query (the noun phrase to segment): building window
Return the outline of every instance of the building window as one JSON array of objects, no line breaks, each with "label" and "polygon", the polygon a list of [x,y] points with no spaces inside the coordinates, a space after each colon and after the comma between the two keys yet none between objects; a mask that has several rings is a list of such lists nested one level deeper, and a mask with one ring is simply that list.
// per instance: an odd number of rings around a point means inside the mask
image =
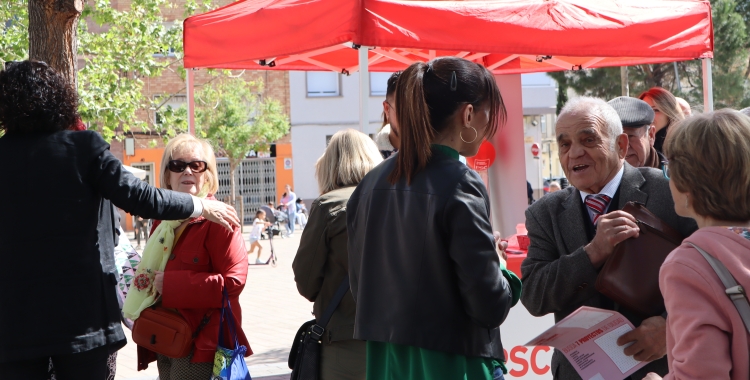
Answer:
[{"label": "building window", "polygon": [[306,72],[307,90],[307,97],[327,97],[338,96],[340,95],[339,74],[335,72]]},{"label": "building window", "polygon": [[384,72],[370,72],[370,96],[385,96],[387,91],[387,80],[391,77],[392,73]]}]

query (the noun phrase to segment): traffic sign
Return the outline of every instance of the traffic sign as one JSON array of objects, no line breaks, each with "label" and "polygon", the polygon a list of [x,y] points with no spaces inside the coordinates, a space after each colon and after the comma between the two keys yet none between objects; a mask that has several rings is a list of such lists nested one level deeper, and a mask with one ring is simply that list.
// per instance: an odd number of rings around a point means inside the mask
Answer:
[{"label": "traffic sign", "polygon": [[531,152],[534,157],[536,157],[539,155],[540,151],[539,145],[537,143],[533,143],[531,146]]}]

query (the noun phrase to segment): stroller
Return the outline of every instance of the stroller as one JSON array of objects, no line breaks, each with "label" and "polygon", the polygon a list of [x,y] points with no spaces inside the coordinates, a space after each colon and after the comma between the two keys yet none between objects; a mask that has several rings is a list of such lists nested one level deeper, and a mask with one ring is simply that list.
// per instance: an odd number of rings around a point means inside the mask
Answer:
[{"label": "stroller", "polygon": [[281,233],[282,229],[288,219],[287,215],[283,212],[279,210],[270,208],[269,206],[261,206],[260,210],[264,211],[266,215],[266,220],[271,223],[271,226],[267,228],[265,232],[261,234],[261,240],[268,239],[272,236],[278,236],[284,239],[284,234]]},{"label": "stroller", "polygon": [[266,217],[267,221],[272,225],[266,228],[266,232],[261,234],[261,239],[267,237],[269,241],[271,254],[269,258],[265,263],[261,264],[249,264],[252,265],[266,265],[270,264],[272,267],[276,267],[277,263],[277,258],[275,255],[273,244],[273,235],[280,235],[280,230],[278,227],[278,223],[277,214],[270,207],[266,206],[262,206],[260,209],[266,213]]}]

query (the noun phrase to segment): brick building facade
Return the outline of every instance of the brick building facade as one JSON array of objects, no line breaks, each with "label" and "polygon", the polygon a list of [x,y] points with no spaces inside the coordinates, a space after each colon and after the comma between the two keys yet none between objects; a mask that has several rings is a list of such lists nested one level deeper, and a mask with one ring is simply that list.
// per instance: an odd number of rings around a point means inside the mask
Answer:
[{"label": "brick building facade", "polygon": [[[153,168],[148,181],[153,185],[159,186],[161,161],[164,145],[162,137],[156,134],[132,130],[126,133],[118,132],[118,139],[111,142],[111,152],[126,165]],[[144,84],[144,95],[151,99],[157,99],[166,96],[172,96],[164,105],[173,107],[186,106],[187,100],[186,81],[182,79],[176,70],[166,69],[161,76],[153,78],[143,78]],[[290,115],[289,75],[288,71],[245,71],[241,76],[249,81],[263,80],[264,85],[261,97],[273,99],[279,101],[285,114]],[[162,14],[166,22],[170,23],[174,20],[182,20],[184,11],[185,0],[172,0],[176,7],[163,9]],[[279,162],[291,157],[290,136],[288,135],[277,142],[277,150],[280,154]],[[292,181],[291,173],[286,173],[283,164],[277,166],[281,172],[277,172],[279,183],[278,196],[279,200],[284,185]],[[194,73],[195,87],[196,91],[211,78],[207,71],[198,69]],[[154,123],[156,116],[155,111],[143,109],[136,114],[138,119]],[[133,0],[111,0],[111,6],[118,10],[129,10]],[[219,7],[229,4],[233,0],[213,0],[214,6]],[[132,230],[132,218],[127,217],[123,226],[127,230]],[[89,21],[89,30],[94,31],[100,28]],[[131,141],[134,148],[128,153],[126,146]],[[239,74],[239,70],[234,73]]]}]

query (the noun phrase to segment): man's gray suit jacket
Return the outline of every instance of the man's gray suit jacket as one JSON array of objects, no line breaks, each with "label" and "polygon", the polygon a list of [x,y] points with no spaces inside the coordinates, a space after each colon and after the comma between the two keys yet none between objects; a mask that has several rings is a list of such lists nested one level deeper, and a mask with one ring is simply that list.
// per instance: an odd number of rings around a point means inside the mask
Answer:
[{"label": "man's gray suit jacket", "polygon": [[[569,187],[563,190],[546,195],[526,210],[526,223],[530,244],[527,257],[521,265],[523,288],[522,303],[532,315],[539,316],[554,313],[556,322],[564,318],[581,306],[608,308],[612,303],[596,290],[594,285],[598,274],[583,247],[589,243],[585,222],[589,216],[584,210],[579,190]],[[629,200],[643,203],[652,212],[686,237],[696,230],[697,226],[693,220],[679,217],[675,212],[668,181],[659,170],[651,168],[635,168],[624,162],[625,169],[619,189],[619,203],[610,207],[609,211],[622,209]],[[555,350],[552,360],[552,372],[555,379],[582,379],[561,352]],[[632,379],[640,380],[650,371],[663,376],[669,371],[665,357],[649,364],[632,375]],[[638,327],[642,321],[631,318],[633,324]]]}]

